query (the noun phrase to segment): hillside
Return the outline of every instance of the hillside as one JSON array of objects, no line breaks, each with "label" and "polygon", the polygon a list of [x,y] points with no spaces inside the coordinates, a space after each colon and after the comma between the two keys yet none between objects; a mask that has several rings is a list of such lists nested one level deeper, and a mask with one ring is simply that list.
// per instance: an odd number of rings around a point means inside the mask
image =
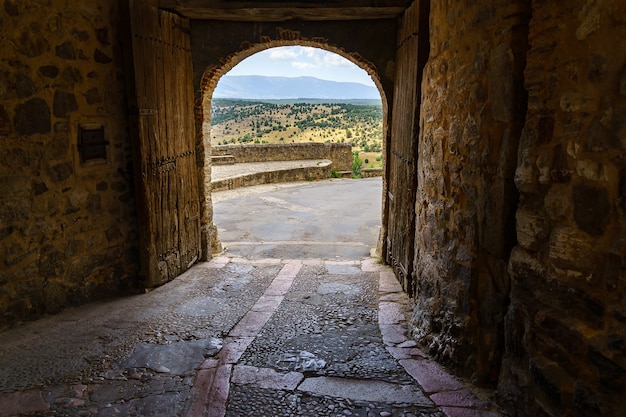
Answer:
[{"label": "hillside", "polygon": [[313,102],[287,103],[280,101],[269,102],[263,101],[229,100],[213,99],[211,109],[211,145],[256,143],[319,142],[353,143],[353,149],[359,153],[362,160],[368,159],[367,165],[381,166],[382,138],[382,107],[378,99],[378,104],[326,103]]},{"label": "hillside", "polygon": [[352,82],[338,82],[318,79],[313,77],[279,77],[257,76],[226,76],[221,78],[213,93],[213,98],[244,99],[298,99],[302,98],[311,99],[380,99],[380,92],[374,87]]}]

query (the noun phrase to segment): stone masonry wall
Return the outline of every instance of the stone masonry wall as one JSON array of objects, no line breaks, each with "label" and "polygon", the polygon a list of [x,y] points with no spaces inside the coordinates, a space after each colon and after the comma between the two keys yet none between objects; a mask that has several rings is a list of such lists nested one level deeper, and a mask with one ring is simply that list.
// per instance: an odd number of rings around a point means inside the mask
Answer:
[{"label": "stone masonry wall", "polygon": [[[116,2],[105,0],[74,1],[70,0],[1,0],[0,5],[0,309],[0,330],[18,321],[57,311],[66,306],[114,293],[133,284],[138,268],[136,256],[137,241],[135,203],[133,195],[130,148],[128,139],[121,53],[116,23],[120,21]],[[83,167],[78,158],[77,141],[77,125],[84,124],[104,124],[108,148],[108,164]]]},{"label": "stone masonry wall", "polygon": [[513,181],[519,137],[525,112],[526,98],[522,81],[526,47],[529,1],[496,0],[479,2],[472,0],[431,1],[430,24],[430,57],[423,75],[416,206],[415,278],[416,282],[415,308],[412,320],[413,336],[439,360],[457,366],[460,372],[480,383],[495,385],[499,374],[503,347],[503,326],[508,304],[509,280],[507,269],[510,251],[515,243],[514,215],[517,202],[517,194]]},{"label": "stone masonry wall", "polygon": [[351,145],[347,144],[325,143],[289,143],[285,144],[237,145],[221,145],[212,147],[212,156],[221,156],[230,155],[235,156],[235,163],[274,161],[281,161],[315,159],[327,159],[332,161],[333,169],[339,171],[350,171],[352,168],[352,156]]},{"label": "stone masonry wall", "polygon": [[506,358],[499,390],[520,416],[626,416],[626,230],[626,47],[626,4],[621,0],[534,1],[530,28],[530,45],[525,85],[529,93],[528,111],[520,145],[520,158],[515,179],[521,195],[517,219],[517,245],[511,258],[510,267],[512,280],[511,303],[506,322]]}]

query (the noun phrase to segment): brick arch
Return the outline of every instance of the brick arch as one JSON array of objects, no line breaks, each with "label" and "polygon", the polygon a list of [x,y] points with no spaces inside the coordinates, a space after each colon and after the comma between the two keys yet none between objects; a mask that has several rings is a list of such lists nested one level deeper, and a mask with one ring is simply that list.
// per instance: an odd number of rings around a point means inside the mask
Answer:
[{"label": "brick arch", "polygon": [[323,38],[314,38],[310,39],[302,38],[299,32],[284,29],[278,31],[277,40],[263,35],[258,43],[243,42],[238,51],[220,59],[218,64],[210,65],[205,68],[201,76],[199,94],[196,98],[195,106],[196,124],[196,136],[198,151],[198,170],[201,198],[205,203],[202,208],[201,218],[203,250],[203,259],[209,259],[211,253],[221,252],[222,248],[217,233],[217,228],[213,222],[213,212],[211,196],[210,129],[210,110],[213,92],[220,78],[243,60],[261,51],[282,46],[305,46],[318,48],[335,53],[347,59],[367,72],[372,79],[381,96],[383,115],[383,156],[389,139],[388,130],[388,99],[382,84],[380,75],[375,65],[356,52],[347,52],[343,48],[330,44]]}]

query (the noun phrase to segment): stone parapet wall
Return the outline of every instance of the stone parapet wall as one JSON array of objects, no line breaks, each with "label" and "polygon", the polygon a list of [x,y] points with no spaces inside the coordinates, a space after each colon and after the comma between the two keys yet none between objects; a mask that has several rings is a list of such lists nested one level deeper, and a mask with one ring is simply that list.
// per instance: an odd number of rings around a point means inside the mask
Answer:
[{"label": "stone parapet wall", "polygon": [[383,169],[381,168],[362,168],[361,171],[361,177],[364,178],[380,177],[383,176]]},{"label": "stone parapet wall", "polygon": [[[0,330],[19,321],[58,311],[69,305],[107,296],[133,285],[138,270],[136,216],[124,86],[119,35],[115,24],[121,20],[116,2],[105,0],[70,2],[63,0],[6,0],[1,3],[0,20],[1,57],[0,66],[0,309]],[[80,163],[77,135],[80,124],[104,126],[107,149],[107,163],[92,165]]]},{"label": "stone parapet wall", "polygon": [[221,145],[212,147],[212,157],[232,155],[237,163],[275,161],[282,161],[314,159],[323,159],[332,160],[334,170],[339,171],[351,170],[352,166],[352,156],[351,145],[347,144],[329,143],[288,143],[286,144],[264,144],[242,145]]},{"label": "stone parapet wall", "polygon": [[332,164],[328,162],[317,166],[295,168],[261,172],[246,174],[220,180],[213,181],[211,185],[214,192],[228,190],[243,187],[263,184],[318,180],[330,178],[331,174]]}]

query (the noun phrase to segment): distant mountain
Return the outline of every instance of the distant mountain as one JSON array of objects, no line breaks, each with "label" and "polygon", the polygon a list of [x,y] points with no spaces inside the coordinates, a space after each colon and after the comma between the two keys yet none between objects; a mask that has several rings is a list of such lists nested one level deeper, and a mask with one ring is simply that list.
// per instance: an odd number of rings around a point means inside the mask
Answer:
[{"label": "distant mountain", "polygon": [[338,82],[318,79],[313,77],[293,77],[243,76],[224,76],[220,80],[213,94],[213,98],[248,99],[369,99],[380,99],[380,94],[376,88],[359,83],[347,82]]}]

